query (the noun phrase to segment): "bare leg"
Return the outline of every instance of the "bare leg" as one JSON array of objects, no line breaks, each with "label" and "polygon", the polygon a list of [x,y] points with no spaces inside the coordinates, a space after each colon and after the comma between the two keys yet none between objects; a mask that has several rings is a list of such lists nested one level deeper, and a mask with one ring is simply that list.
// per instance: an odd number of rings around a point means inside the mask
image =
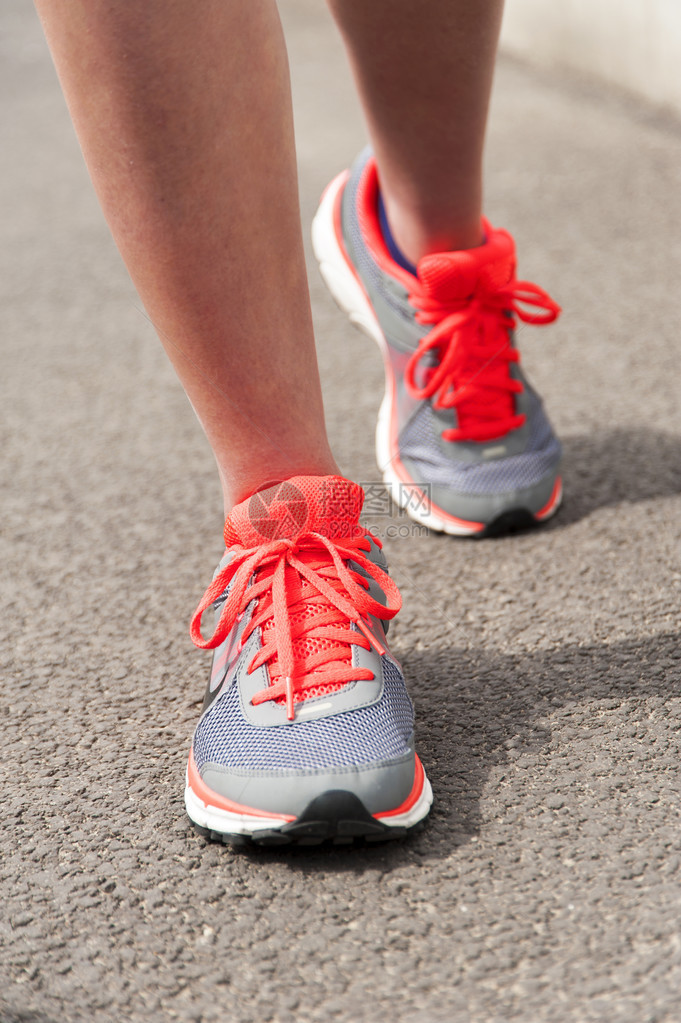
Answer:
[{"label": "bare leg", "polygon": [[70,0],[69,4],[36,1],[92,178],[118,247],[207,435],[218,463],[228,508],[268,482],[298,474],[325,474],[337,471],[326,437],[301,239],[287,57],[274,0],[203,0],[199,14],[192,0]]},{"label": "bare leg", "polygon": [[487,114],[504,0],[430,0],[422,4],[399,0],[329,0],[329,5],[344,36],[372,138],[386,210],[394,237],[406,256],[414,262],[428,252],[469,248],[481,243],[482,159]]}]

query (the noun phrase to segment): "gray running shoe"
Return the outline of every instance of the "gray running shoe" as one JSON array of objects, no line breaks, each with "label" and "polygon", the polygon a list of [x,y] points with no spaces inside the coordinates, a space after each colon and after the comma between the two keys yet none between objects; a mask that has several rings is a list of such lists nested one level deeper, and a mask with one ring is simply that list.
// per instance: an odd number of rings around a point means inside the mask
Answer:
[{"label": "gray running shoe", "polygon": [[[191,633],[196,645],[215,649],[209,685],[189,756],[185,800],[189,817],[203,836],[235,844],[254,843],[265,845],[348,843],[359,837],[374,842],[403,836],[422,825],[432,802],[432,790],[414,749],[413,712],[400,665],[390,655],[385,632],[400,605],[399,591],[388,575],[379,542],[358,524],[364,494],[359,486],[339,477],[296,477],[255,495],[232,510],[225,526],[226,553],[193,619]],[[201,616],[212,607],[217,615],[215,630],[207,641],[201,634]]]},{"label": "gray running shoe", "polygon": [[336,301],[354,323],[377,342],[384,357],[386,386],[375,435],[378,465],[392,498],[416,520],[433,529],[456,535],[487,535],[542,522],[557,511],[562,495],[560,470],[561,447],[544,412],[542,401],[524,377],[514,339],[515,318],[538,325],[554,321],[561,309],[540,287],[515,279],[515,247],[511,235],[484,222],[486,243],[475,249],[429,255],[420,260],[415,276],[395,262],[388,251],[378,220],[378,180],[375,162],[369,150],[362,153],[352,170],[339,175],[326,189],[313,224],[313,245],[323,277]]}]

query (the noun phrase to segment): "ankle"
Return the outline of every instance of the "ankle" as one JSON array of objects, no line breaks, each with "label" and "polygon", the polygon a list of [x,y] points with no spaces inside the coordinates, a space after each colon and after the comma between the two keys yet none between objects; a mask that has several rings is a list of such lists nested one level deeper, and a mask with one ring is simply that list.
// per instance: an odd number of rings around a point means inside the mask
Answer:
[{"label": "ankle", "polygon": [[330,453],[327,459],[292,461],[283,466],[276,465],[249,467],[248,471],[240,472],[218,470],[222,486],[225,517],[227,517],[234,507],[251,497],[255,493],[261,491],[295,476],[344,476]]},{"label": "ankle", "polygon": [[444,209],[424,209],[399,202],[381,191],[379,211],[383,210],[381,224],[388,247],[393,246],[401,256],[396,262],[408,269],[410,263],[414,268],[421,258],[432,253],[464,250],[477,247],[485,241],[480,211],[477,205],[473,210],[455,211]]}]

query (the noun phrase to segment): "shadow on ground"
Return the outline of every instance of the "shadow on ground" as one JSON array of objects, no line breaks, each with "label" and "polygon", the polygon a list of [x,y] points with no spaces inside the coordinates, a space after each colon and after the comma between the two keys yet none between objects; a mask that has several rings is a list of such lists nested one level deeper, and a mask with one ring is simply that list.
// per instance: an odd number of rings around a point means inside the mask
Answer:
[{"label": "shadow on ground", "polygon": [[[444,858],[479,833],[482,823],[480,803],[491,769],[510,763],[513,754],[508,751],[544,752],[551,741],[551,732],[541,721],[569,706],[583,707],[575,716],[578,729],[601,707],[611,711],[632,698],[639,700],[654,696],[663,700],[679,694],[681,682],[681,632],[617,643],[587,646],[569,645],[554,650],[507,655],[491,652],[476,653],[454,649],[433,651],[406,657],[404,667],[416,697],[418,747],[437,796],[427,830],[403,842],[352,849],[297,849],[283,853],[291,869],[307,872],[338,870],[359,873],[368,868],[389,870],[421,858]],[[282,860],[282,852],[254,849],[243,854],[257,860]],[[569,731],[561,728],[561,736],[570,741]]]},{"label": "shadow on ground", "polygon": [[563,475],[565,491],[564,505],[557,516],[547,527],[553,529],[563,528],[588,516],[600,508],[673,496],[681,493],[681,439],[677,436],[644,428],[603,430],[596,434],[563,437]]},{"label": "shadow on ground", "polygon": [[55,1020],[41,1013],[15,1007],[11,1007],[0,1003],[0,1023],[56,1023]]}]

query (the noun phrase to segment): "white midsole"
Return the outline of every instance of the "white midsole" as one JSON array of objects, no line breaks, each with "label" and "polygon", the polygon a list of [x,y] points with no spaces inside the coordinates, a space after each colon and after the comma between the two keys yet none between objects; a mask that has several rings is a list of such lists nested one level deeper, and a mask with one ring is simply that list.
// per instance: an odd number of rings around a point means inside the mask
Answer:
[{"label": "white midsole", "polygon": [[234,813],[205,803],[198,797],[187,783],[185,789],[185,804],[188,815],[193,822],[203,828],[221,833],[244,835],[251,835],[259,831],[275,829],[284,826],[288,821],[273,818]]},{"label": "white midsole", "polygon": [[[185,789],[185,806],[190,819],[199,826],[218,833],[237,835],[253,835],[260,831],[279,830],[290,822],[274,818],[234,813],[203,802],[194,792],[187,781]],[[432,804],[432,789],[429,781],[424,773],[424,783],[418,800],[411,808],[403,813],[388,817],[377,817],[378,822],[390,827],[411,827],[426,816]]]}]

